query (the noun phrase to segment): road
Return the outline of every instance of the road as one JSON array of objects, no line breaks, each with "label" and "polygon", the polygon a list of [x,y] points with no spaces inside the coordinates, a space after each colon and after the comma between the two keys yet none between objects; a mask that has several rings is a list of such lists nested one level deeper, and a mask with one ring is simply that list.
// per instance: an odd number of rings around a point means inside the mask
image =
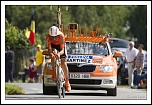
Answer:
[{"label": "road", "polygon": [[[99,100],[97,99],[103,100],[107,99],[114,100],[146,100],[147,98],[147,91],[143,89],[131,89],[128,87],[118,86],[117,96],[107,96],[106,91],[104,90],[71,90],[71,92],[66,92],[66,96],[65,96],[64,100]],[[56,95],[43,95],[42,91],[42,83],[12,83],[19,86],[23,88],[25,92],[25,94],[21,95],[7,95],[5,96],[5,100],[15,100],[19,99],[28,100],[58,100],[58,96]]]}]

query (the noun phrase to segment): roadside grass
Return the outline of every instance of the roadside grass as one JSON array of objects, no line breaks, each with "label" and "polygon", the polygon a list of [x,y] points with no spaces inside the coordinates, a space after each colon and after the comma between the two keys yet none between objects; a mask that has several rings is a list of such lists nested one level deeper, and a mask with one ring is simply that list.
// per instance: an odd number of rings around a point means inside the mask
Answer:
[{"label": "roadside grass", "polygon": [[13,84],[10,84],[6,83],[5,86],[5,95],[12,95],[25,94],[24,90],[20,87]]}]

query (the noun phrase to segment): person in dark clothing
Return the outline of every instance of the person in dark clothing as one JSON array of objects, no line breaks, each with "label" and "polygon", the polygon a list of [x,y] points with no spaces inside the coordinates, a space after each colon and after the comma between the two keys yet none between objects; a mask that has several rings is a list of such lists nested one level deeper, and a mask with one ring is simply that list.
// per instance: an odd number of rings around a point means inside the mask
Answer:
[{"label": "person in dark clothing", "polygon": [[15,81],[13,79],[14,65],[14,59],[15,55],[13,51],[9,49],[11,48],[8,46],[6,48],[7,52],[6,57],[6,66],[7,64],[6,69],[6,73],[5,71],[6,75],[6,79],[5,82],[8,82],[10,80],[11,83]]},{"label": "person in dark clothing", "polygon": [[22,76],[22,82],[25,83],[26,79],[26,75],[29,75],[30,73],[30,72],[27,68],[26,66],[24,69],[24,74]]}]

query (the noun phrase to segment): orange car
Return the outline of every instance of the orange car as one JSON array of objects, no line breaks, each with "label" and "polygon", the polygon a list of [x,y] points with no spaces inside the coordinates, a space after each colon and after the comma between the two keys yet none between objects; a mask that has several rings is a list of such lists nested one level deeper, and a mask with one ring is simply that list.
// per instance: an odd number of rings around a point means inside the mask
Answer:
[{"label": "orange car", "polygon": [[[67,63],[69,71],[69,80],[72,89],[76,89],[80,90],[83,89],[87,90],[91,89],[102,90],[106,90],[108,95],[112,96],[116,96],[117,94],[117,63],[114,57],[115,56],[123,56],[122,52],[117,51],[112,55],[111,49],[108,40],[109,39],[105,36],[99,35],[101,36],[95,36],[95,30],[91,35],[93,36],[78,34],[76,34],[75,31],[78,28],[70,28],[72,29],[68,29],[73,33],[66,36],[66,47],[68,55],[67,59]],[[52,75],[51,60],[48,60],[45,65],[44,69],[43,88],[43,93],[46,94],[51,94],[56,93],[56,84],[51,79]],[[43,55],[47,55],[48,51],[44,49]]]}]

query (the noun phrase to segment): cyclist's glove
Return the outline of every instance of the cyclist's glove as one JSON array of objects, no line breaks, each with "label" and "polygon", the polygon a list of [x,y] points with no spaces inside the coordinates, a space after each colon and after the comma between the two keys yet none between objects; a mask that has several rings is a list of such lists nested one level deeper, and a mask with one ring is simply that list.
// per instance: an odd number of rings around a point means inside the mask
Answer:
[{"label": "cyclist's glove", "polygon": [[59,60],[60,57],[60,53],[57,53],[56,56]]},{"label": "cyclist's glove", "polygon": [[56,58],[55,57],[53,53],[50,54],[51,58],[52,59]]}]

